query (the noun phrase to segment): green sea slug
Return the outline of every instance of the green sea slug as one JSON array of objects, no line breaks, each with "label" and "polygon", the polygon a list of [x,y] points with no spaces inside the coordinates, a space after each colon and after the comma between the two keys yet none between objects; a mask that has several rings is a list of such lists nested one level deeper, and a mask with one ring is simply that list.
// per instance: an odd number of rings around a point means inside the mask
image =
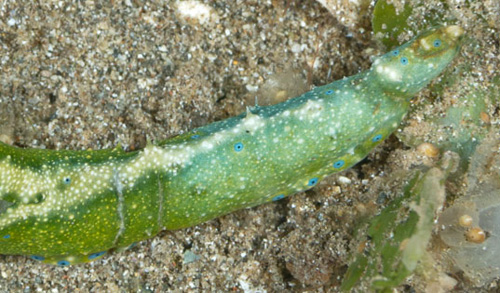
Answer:
[{"label": "green sea slug", "polygon": [[347,169],[361,160],[377,145],[396,129],[408,110],[411,97],[423,88],[447,66],[458,51],[463,30],[457,26],[447,26],[430,30],[388,53],[377,58],[369,70],[315,89],[300,96],[273,106],[252,108],[240,115],[195,129],[188,133],[138,151],[126,152],[120,149],[89,151],[22,149],[0,143],[0,254],[22,254],[43,262],[64,265],[86,262],[100,258],[109,250],[126,247],[137,241],[152,237],[163,229],[173,230],[191,226],[237,210],[276,200],[313,187],[326,176]]}]

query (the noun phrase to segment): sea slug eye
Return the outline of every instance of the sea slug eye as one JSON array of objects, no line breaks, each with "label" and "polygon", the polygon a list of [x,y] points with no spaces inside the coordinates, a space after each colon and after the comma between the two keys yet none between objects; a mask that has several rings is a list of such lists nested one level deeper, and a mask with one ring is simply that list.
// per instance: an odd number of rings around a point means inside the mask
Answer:
[{"label": "sea slug eye", "polygon": [[332,90],[328,90],[324,93],[327,95],[331,95],[334,91]]},{"label": "sea slug eye", "polygon": [[71,179],[69,177],[65,177],[63,180],[64,183],[66,184],[70,184],[71,183]]},{"label": "sea slug eye", "polygon": [[372,138],[372,142],[378,142],[382,140],[382,136],[383,135],[379,134],[377,135]]},{"label": "sea slug eye", "polygon": [[11,237],[10,234],[6,234],[8,235],[4,235],[3,238],[5,239],[9,239]]},{"label": "sea slug eye", "polygon": [[407,57],[402,57],[400,60],[400,61],[402,65],[407,65],[409,62]]},{"label": "sea slug eye", "polygon": [[313,186],[317,184],[318,180],[318,179],[319,178],[315,177],[311,179],[310,179],[308,183],[308,186]]},{"label": "sea slug eye", "polygon": [[31,258],[31,259],[39,261],[41,261],[45,260],[45,257],[36,255],[32,255]]},{"label": "sea slug eye", "polygon": [[68,266],[70,264],[69,261],[63,260],[60,261],[59,262],[58,260],[57,265],[62,266]]},{"label": "sea slug eye", "polygon": [[273,201],[277,201],[282,199],[286,196],[283,194],[281,194],[276,196],[271,200]]},{"label": "sea slug eye", "polygon": [[441,46],[442,42],[440,41],[442,40],[436,39],[433,44],[436,48]]},{"label": "sea slug eye", "polygon": [[196,134],[191,136],[192,139],[196,139],[200,137],[200,135]]},{"label": "sea slug eye", "polygon": [[101,251],[101,252],[94,253],[89,255],[88,258],[90,260],[97,258],[105,254],[106,253],[105,251]]},{"label": "sea slug eye", "polygon": [[399,50],[397,49],[391,52],[393,56],[398,56],[399,54]]},{"label": "sea slug eye", "polygon": [[340,160],[336,162],[333,164],[333,167],[337,169],[343,167],[345,163],[343,160]]},{"label": "sea slug eye", "polygon": [[236,152],[240,152],[243,148],[243,144],[240,142],[239,142],[234,145],[234,149]]}]

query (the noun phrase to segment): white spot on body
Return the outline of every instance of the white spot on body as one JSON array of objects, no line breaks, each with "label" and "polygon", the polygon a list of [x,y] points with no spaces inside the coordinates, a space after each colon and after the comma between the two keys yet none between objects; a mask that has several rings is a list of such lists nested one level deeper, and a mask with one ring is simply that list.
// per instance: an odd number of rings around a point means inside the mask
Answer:
[{"label": "white spot on body", "polygon": [[265,126],[265,124],[264,119],[260,117],[257,115],[247,115],[242,121],[242,127],[246,129],[251,131],[255,131]]},{"label": "white spot on body", "polygon": [[429,43],[427,39],[423,38],[421,39],[420,40],[420,44],[423,49],[427,51],[431,49],[432,48],[432,44]]},{"label": "white spot on body", "polygon": [[393,81],[398,82],[402,81],[402,76],[400,71],[392,66],[381,65],[375,66],[376,72],[384,76]]}]

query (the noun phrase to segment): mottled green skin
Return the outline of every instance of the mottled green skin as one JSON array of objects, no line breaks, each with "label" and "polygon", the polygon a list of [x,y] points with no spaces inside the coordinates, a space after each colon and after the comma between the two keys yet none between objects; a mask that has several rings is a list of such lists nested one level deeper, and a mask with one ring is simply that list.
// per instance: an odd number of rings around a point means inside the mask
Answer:
[{"label": "mottled green skin", "polygon": [[[91,261],[111,249],[126,247],[132,243],[151,237],[163,229],[177,229],[191,226],[230,212],[281,198],[312,187],[325,176],[346,169],[360,161],[378,144],[395,130],[408,110],[410,98],[441,72],[457,52],[461,32],[458,27],[445,27],[430,31],[377,59],[370,70],[315,89],[301,96],[271,107],[256,107],[241,115],[205,126],[140,151],[126,153],[119,148],[99,151],[61,151],[20,149],[0,143],[0,254],[24,254],[49,263],[67,264]],[[443,42],[437,47],[423,46],[436,39]],[[402,57],[407,58],[408,64],[402,64]]]}]

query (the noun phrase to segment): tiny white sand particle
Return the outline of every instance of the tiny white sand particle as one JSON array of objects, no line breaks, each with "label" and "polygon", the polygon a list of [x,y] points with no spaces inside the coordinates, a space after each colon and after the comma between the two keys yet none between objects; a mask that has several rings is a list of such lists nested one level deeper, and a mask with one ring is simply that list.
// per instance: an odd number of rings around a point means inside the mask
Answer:
[{"label": "tiny white sand particle", "polygon": [[338,181],[340,182],[338,183],[346,184],[350,184],[352,182],[351,179],[348,178],[344,176],[339,176]]},{"label": "tiny white sand particle", "polygon": [[177,5],[179,14],[186,19],[197,19],[201,25],[210,20],[211,17],[214,13],[211,8],[211,7],[198,1],[190,0],[192,1],[179,1]]}]

